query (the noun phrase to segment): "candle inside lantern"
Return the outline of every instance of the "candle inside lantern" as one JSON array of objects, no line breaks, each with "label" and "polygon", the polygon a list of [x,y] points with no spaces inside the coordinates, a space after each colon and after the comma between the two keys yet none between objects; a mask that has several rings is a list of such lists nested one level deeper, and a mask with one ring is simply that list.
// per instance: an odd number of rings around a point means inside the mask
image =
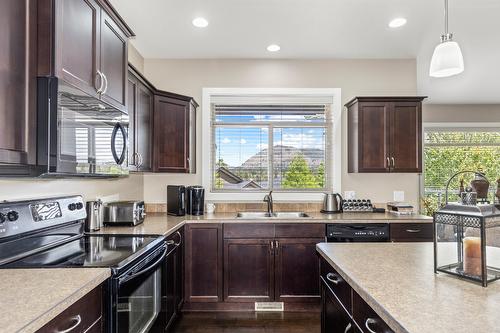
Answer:
[{"label": "candle inside lantern", "polygon": [[463,239],[464,259],[464,270],[465,274],[472,275],[481,276],[482,272],[481,265],[481,241],[480,237],[466,237]]}]

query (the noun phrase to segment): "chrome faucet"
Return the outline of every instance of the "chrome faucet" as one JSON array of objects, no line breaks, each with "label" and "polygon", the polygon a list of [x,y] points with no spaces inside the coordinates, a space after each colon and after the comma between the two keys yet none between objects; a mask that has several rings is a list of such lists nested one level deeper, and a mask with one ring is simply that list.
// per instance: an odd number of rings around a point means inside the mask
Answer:
[{"label": "chrome faucet", "polygon": [[263,200],[265,202],[267,202],[267,209],[269,216],[272,216],[273,214],[273,204],[272,191],[270,191],[269,194],[265,195],[265,196]]}]

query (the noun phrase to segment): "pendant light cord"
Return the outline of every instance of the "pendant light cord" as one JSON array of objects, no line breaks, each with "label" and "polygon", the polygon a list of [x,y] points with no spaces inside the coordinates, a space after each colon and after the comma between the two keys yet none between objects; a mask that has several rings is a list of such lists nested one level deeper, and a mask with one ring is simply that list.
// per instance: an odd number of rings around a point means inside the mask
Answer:
[{"label": "pendant light cord", "polygon": [[444,0],[445,6],[445,35],[448,35],[448,30],[449,32],[448,25],[448,0]]}]

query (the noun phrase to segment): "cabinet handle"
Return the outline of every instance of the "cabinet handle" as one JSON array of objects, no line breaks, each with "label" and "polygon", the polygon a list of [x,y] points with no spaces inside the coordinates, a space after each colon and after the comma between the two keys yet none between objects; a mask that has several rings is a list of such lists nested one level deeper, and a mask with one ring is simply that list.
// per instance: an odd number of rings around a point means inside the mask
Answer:
[{"label": "cabinet handle", "polygon": [[143,158],[141,153],[137,153],[138,157],[139,162],[138,160],[138,162],[137,169],[141,168],[143,165]]},{"label": "cabinet handle", "polygon": [[272,241],[270,242],[271,248],[272,251],[274,248],[274,241]]},{"label": "cabinet handle", "polygon": [[97,93],[100,94],[102,93],[104,86],[104,78],[102,72],[101,73],[98,69],[97,71],[97,75],[99,75],[100,79],[99,79],[100,81],[100,85],[98,89],[97,88]]},{"label": "cabinet handle", "polygon": [[104,79],[105,83],[104,92],[103,90],[102,94],[106,94],[106,93],[108,89],[108,81],[106,76],[103,72],[102,75]]},{"label": "cabinet handle", "polygon": [[338,276],[333,273],[329,273],[326,275],[326,279],[336,285],[340,282]]},{"label": "cabinet handle", "polygon": [[413,233],[417,233],[421,232],[421,229],[406,229],[406,232]]},{"label": "cabinet handle", "polygon": [[367,318],[365,322],[365,326],[369,333],[377,333],[377,332],[371,329],[370,326],[371,324],[375,324],[376,322],[376,320],[372,318]]},{"label": "cabinet handle", "polygon": [[178,231],[175,233],[177,234],[179,238],[179,242],[174,245],[178,246],[181,245],[182,241],[182,236],[180,232]]},{"label": "cabinet handle", "polygon": [[395,167],[395,161],[394,157],[391,157],[392,165],[393,170]]},{"label": "cabinet handle", "polygon": [[389,157],[386,157],[387,167],[388,168],[390,169],[391,165]]},{"label": "cabinet handle", "polygon": [[175,241],[173,240],[167,240],[166,243],[168,245],[176,245]]},{"label": "cabinet handle", "polygon": [[76,322],[70,327],[64,330],[58,330],[57,333],[68,333],[72,331],[78,327],[81,323],[82,319],[80,315],[78,315],[76,316],[71,318],[71,322],[72,321]]},{"label": "cabinet handle", "polygon": [[276,245],[275,244],[277,250],[279,247],[279,242],[277,241],[275,241]]},{"label": "cabinet handle", "polygon": [[349,322],[344,331],[344,333],[348,333],[351,329],[352,328],[352,324]]}]

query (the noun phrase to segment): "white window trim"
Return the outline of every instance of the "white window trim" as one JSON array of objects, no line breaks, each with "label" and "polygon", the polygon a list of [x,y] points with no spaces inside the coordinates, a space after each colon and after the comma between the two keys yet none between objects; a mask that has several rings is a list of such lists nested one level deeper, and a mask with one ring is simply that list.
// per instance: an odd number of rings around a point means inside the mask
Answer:
[{"label": "white window trim", "polygon": [[[238,202],[247,201],[259,201],[263,199],[263,195],[268,191],[232,193],[228,193],[212,192],[211,179],[211,150],[212,142],[210,122],[212,99],[217,96],[243,96],[247,95],[258,96],[271,96],[281,95],[286,96],[323,97],[328,97],[332,102],[330,105],[333,121],[333,126],[331,131],[332,139],[332,169],[330,172],[334,186],[333,191],[341,193],[341,174],[342,160],[341,156],[342,138],[342,124],[341,115],[342,111],[341,100],[341,88],[203,88],[202,109],[202,183],[206,190],[206,199],[210,201]],[[318,201],[323,198],[323,194],[318,192],[277,192],[272,194],[275,200],[290,201]]]}]

